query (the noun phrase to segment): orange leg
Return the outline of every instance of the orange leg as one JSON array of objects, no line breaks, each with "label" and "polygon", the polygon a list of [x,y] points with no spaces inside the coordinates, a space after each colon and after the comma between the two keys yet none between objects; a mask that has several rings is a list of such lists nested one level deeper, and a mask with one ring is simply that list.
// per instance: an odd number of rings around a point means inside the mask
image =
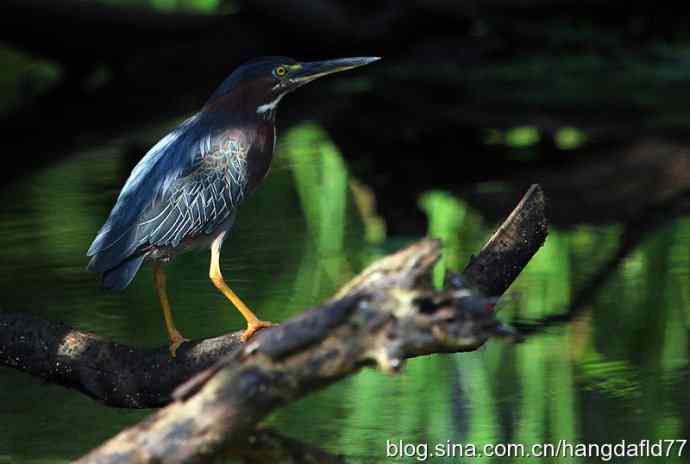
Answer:
[{"label": "orange leg", "polygon": [[154,277],[156,289],[163,312],[166,327],[169,335],[170,343],[170,350],[172,357],[176,357],[176,351],[182,343],[189,340],[183,337],[176,328],[174,324],[171,310],[167,294],[165,274],[164,273],[159,262],[154,262]]},{"label": "orange leg", "polygon": [[246,341],[258,330],[265,327],[270,327],[273,323],[259,320],[257,317],[231,289],[225,282],[221,272],[219,264],[220,252],[220,245],[215,243],[211,248],[211,258],[209,276],[215,287],[226,296],[227,299],[230,300],[237,310],[243,315],[247,322],[247,327],[241,337],[241,341]]}]

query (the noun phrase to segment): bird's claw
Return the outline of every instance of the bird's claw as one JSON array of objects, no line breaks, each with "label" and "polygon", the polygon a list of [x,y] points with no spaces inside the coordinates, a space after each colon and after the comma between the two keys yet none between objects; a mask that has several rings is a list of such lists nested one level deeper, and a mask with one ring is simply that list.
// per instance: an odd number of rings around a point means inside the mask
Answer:
[{"label": "bird's claw", "polygon": [[255,321],[248,322],[247,327],[239,339],[243,342],[246,342],[255,332],[262,328],[265,328],[273,326],[273,323],[266,321],[257,320]]},{"label": "bird's claw", "polygon": [[184,337],[178,333],[173,334],[170,338],[170,342],[169,347],[172,358],[176,357],[176,352],[179,347],[185,342],[190,340]]}]

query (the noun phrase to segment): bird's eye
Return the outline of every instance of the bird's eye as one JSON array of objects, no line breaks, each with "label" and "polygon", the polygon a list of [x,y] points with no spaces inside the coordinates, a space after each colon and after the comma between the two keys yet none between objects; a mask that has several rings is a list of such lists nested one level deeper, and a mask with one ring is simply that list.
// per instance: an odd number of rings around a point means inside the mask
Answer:
[{"label": "bird's eye", "polygon": [[279,66],[274,69],[274,74],[278,77],[282,77],[287,73],[287,69],[283,66]]}]

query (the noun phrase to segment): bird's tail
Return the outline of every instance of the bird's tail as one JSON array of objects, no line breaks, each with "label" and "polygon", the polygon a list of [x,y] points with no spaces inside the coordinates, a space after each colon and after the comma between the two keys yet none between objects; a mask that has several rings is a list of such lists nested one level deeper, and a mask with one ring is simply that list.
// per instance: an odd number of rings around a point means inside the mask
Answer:
[{"label": "bird's tail", "polygon": [[131,283],[142,264],[146,255],[144,254],[138,256],[134,256],[127,259],[114,268],[108,270],[103,273],[103,285],[106,289],[114,291],[120,291],[127,287]]}]

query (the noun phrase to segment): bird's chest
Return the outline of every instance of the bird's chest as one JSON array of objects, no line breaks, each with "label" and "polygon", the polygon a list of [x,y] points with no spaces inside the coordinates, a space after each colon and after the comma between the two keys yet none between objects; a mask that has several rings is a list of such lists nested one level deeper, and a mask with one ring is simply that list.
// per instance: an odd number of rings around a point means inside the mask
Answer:
[{"label": "bird's chest", "polygon": [[223,173],[227,182],[236,188],[241,189],[243,193],[248,193],[255,189],[268,172],[272,161],[275,138],[275,131],[273,125],[262,124],[249,133],[239,130],[227,130],[217,136],[216,145],[218,149],[214,151],[214,156],[205,157],[205,162],[208,170]]}]

